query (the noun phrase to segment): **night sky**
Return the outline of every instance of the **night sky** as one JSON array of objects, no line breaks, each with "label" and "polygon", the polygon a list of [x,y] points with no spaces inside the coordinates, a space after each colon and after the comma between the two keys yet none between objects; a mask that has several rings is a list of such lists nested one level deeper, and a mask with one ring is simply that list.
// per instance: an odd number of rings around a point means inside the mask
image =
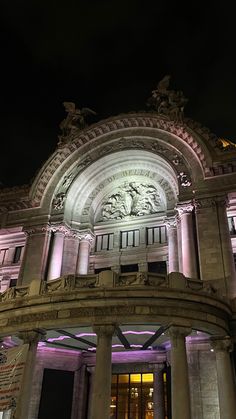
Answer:
[{"label": "night sky", "polygon": [[49,0],[2,0],[0,5],[1,97],[0,105],[1,135],[1,151],[0,180],[3,186],[12,186],[30,182],[42,164],[56,148],[59,124],[64,117],[63,101],[74,101],[78,107],[89,107],[99,114],[91,122],[123,112],[145,109],[145,103],[160,79],[168,73],[172,76],[171,88],[182,90],[189,99],[185,114],[207,126],[216,134],[236,142],[236,111],[235,16],[225,1],[219,6],[214,2],[189,2],[187,8],[181,7],[181,2],[124,0],[71,1]]}]

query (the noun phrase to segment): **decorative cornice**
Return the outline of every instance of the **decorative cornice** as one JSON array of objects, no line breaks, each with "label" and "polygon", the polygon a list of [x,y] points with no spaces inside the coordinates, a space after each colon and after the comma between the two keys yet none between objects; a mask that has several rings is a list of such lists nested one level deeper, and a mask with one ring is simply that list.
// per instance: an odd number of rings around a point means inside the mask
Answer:
[{"label": "decorative cornice", "polygon": [[220,207],[226,207],[229,205],[229,201],[226,195],[222,196],[217,196],[200,198],[196,198],[193,203],[196,210],[197,211],[208,208],[213,208],[217,206]]},{"label": "decorative cornice", "polygon": [[51,226],[49,224],[45,224],[45,225],[25,226],[23,229],[23,233],[24,232],[26,236],[30,236],[33,235],[46,233],[51,231]]}]

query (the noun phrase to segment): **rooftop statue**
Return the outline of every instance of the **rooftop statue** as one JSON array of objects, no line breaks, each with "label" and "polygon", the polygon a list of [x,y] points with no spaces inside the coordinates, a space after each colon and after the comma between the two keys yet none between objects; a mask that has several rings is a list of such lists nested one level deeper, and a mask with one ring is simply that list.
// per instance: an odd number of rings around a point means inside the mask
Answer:
[{"label": "rooftop statue", "polygon": [[58,145],[61,146],[68,142],[73,134],[78,131],[81,130],[86,127],[86,123],[85,119],[87,115],[96,115],[96,113],[92,110],[88,108],[77,109],[74,102],[63,102],[63,104],[67,113],[67,115],[65,119],[63,119],[59,126],[62,132],[62,133],[59,137],[59,141]]},{"label": "rooftop statue", "polygon": [[168,116],[172,120],[179,122],[183,122],[183,116],[184,108],[188,100],[184,96],[183,91],[175,91],[169,89],[171,75],[166,75],[158,84],[156,89],[152,91],[152,96],[148,101],[148,105],[155,110],[159,114]]}]

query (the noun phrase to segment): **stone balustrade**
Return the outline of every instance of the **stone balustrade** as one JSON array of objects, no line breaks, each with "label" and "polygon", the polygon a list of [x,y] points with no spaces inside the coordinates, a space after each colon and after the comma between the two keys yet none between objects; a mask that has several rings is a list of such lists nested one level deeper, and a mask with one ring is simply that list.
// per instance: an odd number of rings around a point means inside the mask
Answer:
[{"label": "stone balustrade", "polygon": [[[167,275],[145,272],[136,272],[132,273],[118,274],[112,271],[102,271],[101,273],[88,275],[66,275],[54,280],[42,282],[39,292],[40,295],[59,293],[64,293],[81,289],[106,288],[139,287],[145,287],[163,288],[190,291],[188,292],[206,293],[217,297],[221,297],[219,281],[205,281],[197,280],[185,277],[183,274],[175,272]],[[2,302],[35,295],[33,288],[30,283],[28,286],[20,286],[12,287],[8,289],[0,295],[0,300]]]}]

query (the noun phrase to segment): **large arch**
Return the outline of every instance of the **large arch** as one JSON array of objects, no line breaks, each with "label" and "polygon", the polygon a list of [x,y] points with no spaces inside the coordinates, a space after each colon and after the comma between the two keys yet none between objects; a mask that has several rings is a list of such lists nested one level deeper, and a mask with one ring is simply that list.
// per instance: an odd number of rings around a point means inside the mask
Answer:
[{"label": "large arch", "polygon": [[[172,166],[179,180],[179,196],[186,196],[186,192],[190,193],[211,173],[212,159],[210,145],[206,144],[201,137],[185,124],[177,124],[153,114],[132,114],[108,119],[76,134],[70,142],[62,147],[57,149],[39,173],[32,186],[30,194],[31,200],[34,206],[40,206],[46,210],[50,208],[52,198],[59,194],[67,194],[68,189],[79,174],[101,157],[108,156],[121,150],[141,150],[153,153],[161,157]],[[182,174],[187,177],[192,186],[188,189],[181,184],[181,178]]]}]

